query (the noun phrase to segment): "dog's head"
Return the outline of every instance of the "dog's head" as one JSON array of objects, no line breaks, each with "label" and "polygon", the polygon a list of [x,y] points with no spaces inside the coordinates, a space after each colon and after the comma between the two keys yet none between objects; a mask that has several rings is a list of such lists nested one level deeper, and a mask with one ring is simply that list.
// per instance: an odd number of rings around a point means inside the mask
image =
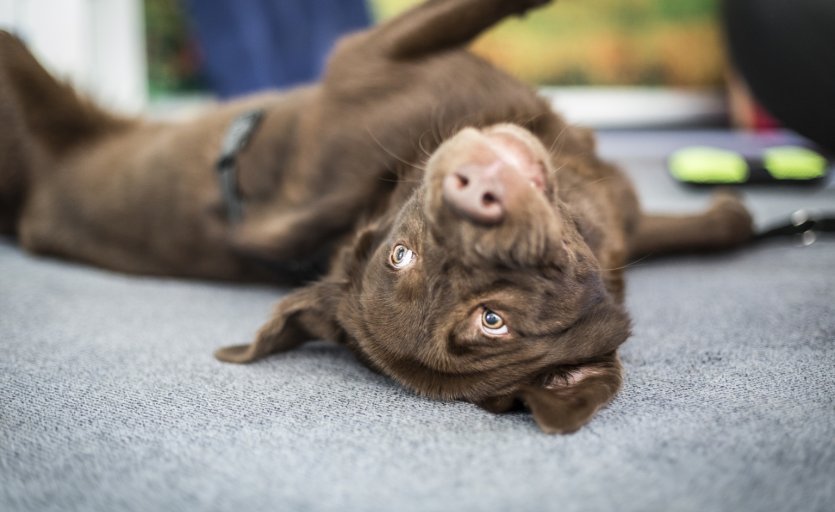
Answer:
[{"label": "dog's head", "polygon": [[548,432],[569,432],[578,429],[601,406],[608,402],[620,386],[621,369],[614,351],[629,335],[629,319],[604,288],[599,263],[581,235],[570,210],[559,198],[552,160],[538,138],[518,126],[504,124],[482,129],[466,128],[442,144],[428,161],[424,181],[398,211],[359,232],[352,248],[345,250],[331,276],[288,297],[252,345],[219,350],[221,360],[247,362],[274,352],[288,349],[313,336],[345,340],[372,366],[422,395],[444,399],[465,399],[494,411],[504,411],[521,402],[530,408],[540,426]]}]

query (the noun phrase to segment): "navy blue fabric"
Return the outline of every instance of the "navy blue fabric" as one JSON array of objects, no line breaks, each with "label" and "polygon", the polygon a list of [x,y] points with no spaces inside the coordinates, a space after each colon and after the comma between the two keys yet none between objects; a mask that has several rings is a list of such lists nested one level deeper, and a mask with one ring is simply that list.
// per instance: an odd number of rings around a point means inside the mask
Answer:
[{"label": "navy blue fabric", "polygon": [[284,88],[316,80],[321,72],[327,55],[337,38],[346,33],[369,26],[370,17],[364,0],[188,0],[187,5],[193,29],[203,51],[205,70],[213,90],[218,96],[226,98],[269,88]]}]

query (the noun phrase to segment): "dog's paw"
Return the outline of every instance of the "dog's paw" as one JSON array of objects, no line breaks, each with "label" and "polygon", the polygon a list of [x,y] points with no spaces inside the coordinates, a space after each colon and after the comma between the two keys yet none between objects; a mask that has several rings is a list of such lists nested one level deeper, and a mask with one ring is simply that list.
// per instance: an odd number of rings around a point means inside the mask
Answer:
[{"label": "dog's paw", "polygon": [[710,220],[712,228],[717,237],[717,242],[724,247],[731,247],[747,243],[753,236],[754,232],[752,216],[736,192],[725,189],[720,189],[714,195],[707,215]]}]

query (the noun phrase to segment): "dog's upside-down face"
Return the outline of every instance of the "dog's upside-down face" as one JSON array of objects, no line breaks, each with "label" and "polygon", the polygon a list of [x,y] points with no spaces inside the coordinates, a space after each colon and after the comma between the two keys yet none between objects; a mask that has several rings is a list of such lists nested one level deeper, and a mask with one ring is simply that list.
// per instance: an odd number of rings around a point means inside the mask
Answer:
[{"label": "dog's upside-down face", "polygon": [[326,279],[289,295],[252,344],[218,350],[220,360],[248,362],[317,337],[344,340],[368,364],[420,394],[436,398],[468,400],[498,413],[521,403],[528,405],[539,425],[547,432],[570,432],[576,430],[613,397],[619,387],[621,368],[614,351],[629,336],[629,318],[604,288],[598,262],[581,235],[569,208],[558,198],[554,164],[548,152],[534,135],[517,125],[501,124],[482,129],[466,128],[442,144],[428,160],[423,180],[406,202],[362,230]]}]

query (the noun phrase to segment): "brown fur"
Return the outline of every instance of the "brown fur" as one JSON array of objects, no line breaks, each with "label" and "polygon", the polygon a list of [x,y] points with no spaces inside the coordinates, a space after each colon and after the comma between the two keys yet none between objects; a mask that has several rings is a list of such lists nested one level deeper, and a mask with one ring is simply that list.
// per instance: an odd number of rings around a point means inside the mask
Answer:
[{"label": "brown fur", "polygon": [[[0,229],[17,233],[22,247],[125,272],[223,279],[272,279],[263,261],[288,265],[325,253],[332,260],[326,276],[286,297],[252,344],[218,350],[219,360],[243,363],[295,347],[312,338],[346,343],[366,363],[418,393],[435,398],[468,400],[497,413],[525,404],[546,432],[574,432],[618,392],[622,370],[615,351],[629,336],[629,320],[623,308],[623,268],[630,257],[651,253],[732,247],[750,238],[750,216],[736,200],[722,195],[705,214],[683,218],[642,216],[632,187],[616,168],[597,158],[591,133],[566,124],[534,91],[460,48],[479,33],[503,18],[547,2],[542,0],[431,0],[388,23],[343,40],[334,52],[321,84],[285,93],[270,93],[228,103],[193,121],[171,124],[119,118],[102,111],[50,77],[12,35],[0,34],[0,107],[5,127],[0,139]],[[501,222],[489,226],[463,217],[445,199],[442,182],[451,171],[492,154],[485,134],[509,122],[526,154],[546,171],[543,189],[520,190]],[[265,121],[238,162],[246,218],[237,226],[225,220],[213,166],[224,133],[235,116],[254,107],[266,109]],[[497,336],[484,330],[484,309],[500,313],[509,331]],[[413,262],[398,271],[391,263],[392,248],[401,244],[413,252]]]}]

